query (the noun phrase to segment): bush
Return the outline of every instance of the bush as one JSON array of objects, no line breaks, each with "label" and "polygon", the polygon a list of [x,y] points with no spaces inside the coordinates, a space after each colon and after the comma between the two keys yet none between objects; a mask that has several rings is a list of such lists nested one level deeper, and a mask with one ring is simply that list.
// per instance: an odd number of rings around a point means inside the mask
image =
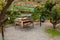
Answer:
[{"label": "bush", "polygon": [[6,17],[9,17],[11,19],[7,21],[6,20],[5,24],[10,24],[14,22],[14,19],[20,16],[20,13],[18,11],[10,12],[12,11],[7,11],[6,13]]}]

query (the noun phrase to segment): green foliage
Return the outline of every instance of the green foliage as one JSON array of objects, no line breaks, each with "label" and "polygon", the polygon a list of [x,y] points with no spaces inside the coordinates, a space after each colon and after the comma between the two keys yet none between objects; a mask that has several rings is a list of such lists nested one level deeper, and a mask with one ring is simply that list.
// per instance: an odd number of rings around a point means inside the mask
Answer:
[{"label": "green foliage", "polygon": [[49,0],[45,3],[44,10],[46,10],[42,12],[46,13],[44,15],[49,18],[53,16],[50,15],[53,14],[54,11],[52,11],[53,7],[57,4],[55,3],[54,3]]},{"label": "green foliage", "polygon": [[51,18],[54,11],[52,11],[53,7],[57,4],[55,3],[53,3],[48,0],[45,5],[44,7],[45,11],[43,11],[45,14],[46,18],[49,18],[47,19]]},{"label": "green foliage", "polygon": [[9,11],[5,14],[7,15],[5,16],[10,18],[10,20],[9,20],[4,24],[9,24],[14,22],[14,19],[20,16],[20,13],[15,11],[13,12]]},{"label": "green foliage", "polygon": [[33,19],[39,19],[43,17],[44,17],[44,18],[48,16],[49,15],[47,15],[49,11],[44,7],[40,7],[38,6],[36,7],[35,8],[34,13],[32,15]]},{"label": "green foliage", "polygon": [[38,13],[33,13],[32,17],[34,20],[39,19],[41,15]]},{"label": "green foliage", "polygon": [[57,4],[49,1],[51,0],[48,0],[45,5],[45,8],[50,11],[52,10],[52,8]]},{"label": "green foliage", "polygon": [[55,9],[51,11],[51,15],[52,19],[55,19],[53,20],[58,19],[58,13],[56,9]]},{"label": "green foliage", "polygon": [[60,36],[60,31],[59,31],[52,29],[48,29],[46,30],[45,31],[45,32],[50,34],[51,36],[55,37],[56,36]]},{"label": "green foliage", "polygon": [[41,15],[40,11],[40,7],[38,6],[36,7],[35,8],[35,9],[33,13],[32,12],[32,17],[34,20],[39,19]]},{"label": "green foliage", "polygon": [[57,9],[59,20],[60,18],[60,9]]}]

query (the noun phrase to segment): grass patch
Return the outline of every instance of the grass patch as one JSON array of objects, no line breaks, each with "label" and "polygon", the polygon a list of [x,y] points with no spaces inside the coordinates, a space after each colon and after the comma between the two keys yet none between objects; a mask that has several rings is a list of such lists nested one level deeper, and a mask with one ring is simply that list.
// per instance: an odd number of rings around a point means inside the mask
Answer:
[{"label": "grass patch", "polygon": [[56,36],[60,36],[60,32],[56,30],[52,29],[49,29],[45,30],[45,32],[51,34],[51,36],[54,36],[52,37]]}]

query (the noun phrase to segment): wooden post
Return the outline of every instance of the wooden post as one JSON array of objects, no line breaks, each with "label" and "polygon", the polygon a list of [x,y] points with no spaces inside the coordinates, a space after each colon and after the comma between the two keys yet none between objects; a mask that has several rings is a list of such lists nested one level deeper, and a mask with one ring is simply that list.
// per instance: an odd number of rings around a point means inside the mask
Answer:
[{"label": "wooden post", "polygon": [[40,18],[40,27],[41,25],[41,16]]}]

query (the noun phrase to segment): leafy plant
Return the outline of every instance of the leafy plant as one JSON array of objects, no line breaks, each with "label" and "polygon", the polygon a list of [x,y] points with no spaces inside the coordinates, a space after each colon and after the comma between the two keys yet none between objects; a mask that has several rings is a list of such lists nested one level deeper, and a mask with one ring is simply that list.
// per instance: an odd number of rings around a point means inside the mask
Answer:
[{"label": "leafy plant", "polygon": [[33,14],[32,12],[32,17],[34,20],[39,19],[41,15],[40,14],[40,10],[38,5],[37,7],[35,7]]},{"label": "leafy plant", "polygon": [[13,12],[9,11],[6,13],[6,17],[10,18],[9,19],[5,24],[13,23],[15,18],[20,17],[20,13],[16,11]]}]

